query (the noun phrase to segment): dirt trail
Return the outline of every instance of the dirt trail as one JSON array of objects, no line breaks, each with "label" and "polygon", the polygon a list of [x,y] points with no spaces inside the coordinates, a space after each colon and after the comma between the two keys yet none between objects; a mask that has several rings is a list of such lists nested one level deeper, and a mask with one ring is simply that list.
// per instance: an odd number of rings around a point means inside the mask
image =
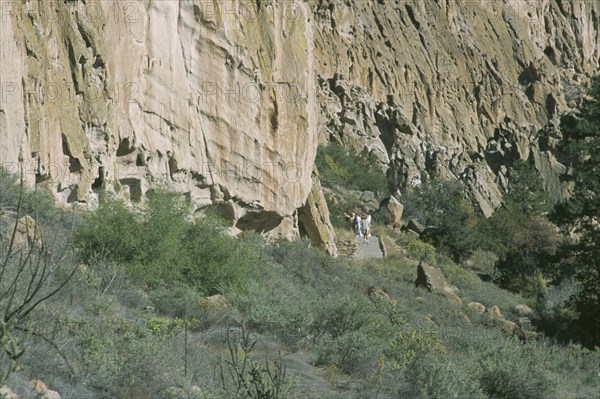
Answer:
[{"label": "dirt trail", "polygon": [[366,259],[373,258],[383,258],[384,255],[381,248],[380,244],[379,237],[375,236],[371,236],[369,239],[369,243],[364,243],[363,237],[357,237],[356,241],[358,245],[358,258]]}]

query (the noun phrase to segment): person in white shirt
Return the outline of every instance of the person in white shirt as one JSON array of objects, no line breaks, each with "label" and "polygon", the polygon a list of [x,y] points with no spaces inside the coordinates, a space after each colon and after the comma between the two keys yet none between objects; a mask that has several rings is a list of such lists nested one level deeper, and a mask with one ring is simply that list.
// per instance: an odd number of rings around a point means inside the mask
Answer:
[{"label": "person in white shirt", "polygon": [[354,223],[356,238],[361,237],[361,219],[357,212],[354,217]]},{"label": "person in white shirt", "polygon": [[370,229],[371,217],[368,213],[363,214],[362,221],[361,219],[362,228],[362,232],[364,240],[364,243],[369,244]]}]

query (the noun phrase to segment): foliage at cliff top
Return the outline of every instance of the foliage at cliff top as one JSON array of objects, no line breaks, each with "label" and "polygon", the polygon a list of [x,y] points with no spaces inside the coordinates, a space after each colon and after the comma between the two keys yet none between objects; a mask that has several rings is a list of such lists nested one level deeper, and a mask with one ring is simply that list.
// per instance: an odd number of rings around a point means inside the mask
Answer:
[{"label": "foliage at cliff top", "polygon": [[317,155],[315,163],[321,177],[322,182],[326,185],[338,185],[348,189],[364,191],[372,191],[382,196],[388,195],[389,191],[388,183],[384,173],[379,167],[379,161],[372,153],[364,152],[357,154],[345,149],[344,147],[336,143],[331,143],[327,146],[321,145],[318,148]]}]

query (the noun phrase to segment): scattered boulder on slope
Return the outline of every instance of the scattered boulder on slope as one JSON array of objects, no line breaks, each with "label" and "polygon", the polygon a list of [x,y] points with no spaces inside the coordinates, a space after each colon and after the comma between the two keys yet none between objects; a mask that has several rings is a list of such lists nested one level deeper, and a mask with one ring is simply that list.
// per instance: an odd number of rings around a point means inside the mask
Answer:
[{"label": "scattered boulder on slope", "polygon": [[12,250],[13,254],[23,251],[24,252],[34,248],[42,248],[42,232],[38,223],[31,216],[26,215],[13,222],[2,233],[2,245],[6,251],[14,234],[14,240]]},{"label": "scattered boulder on slope", "polygon": [[535,312],[528,306],[523,304],[519,304],[514,307],[517,314],[524,317],[528,317],[533,316]]},{"label": "scattered boulder on slope", "polygon": [[425,227],[416,220],[414,219],[410,219],[407,226],[408,230],[412,231],[420,235],[425,231]]},{"label": "scattered boulder on slope", "polygon": [[43,381],[39,380],[33,380],[30,382],[30,386],[37,395],[36,397],[40,399],[61,399],[60,394],[56,391],[48,389],[46,385]]},{"label": "scattered boulder on slope", "polygon": [[368,288],[367,295],[371,301],[371,302],[376,303],[385,302],[390,305],[395,306],[397,302],[392,298],[382,289],[378,287],[373,287]]},{"label": "scattered boulder on slope", "polygon": [[478,302],[471,302],[467,304],[467,308],[473,312],[476,313],[484,313],[486,309],[484,305]]},{"label": "scattered boulder on slope", "polygon": [[233,308],[225,298],[224,296],[220,294],[210,296],[201,298],[198,301],[198,306],[204,310],[209,311],[215,311],[215,312],[219,311],[224,312],[233,310]]},{"label": "scattered boulder on slope", "polygon": [[399,227],[401,224],[401,220],[403,213],[404,207],[395,197],[391,196],[392,197],[382,200],[378,212],[381,218],[385,224],[394,227]]},{"label": "scattered boulder on slope", "polygon": [[431,266],[425,265],[421,261],[417,267],[417,278],[415,281],[415,286],[425,288],[429,291],[445,297],[450,302],[456,304],[462,304],[462,300],[456,295],[452,286],[448,283],[440,270]]},{"label": "scattered boulder on slope", "polygon": [[507,334],[511,336],[517,336],[522,339],[527,339],[528,337],[524,330],[523,326],[505,318],[498,306],[495,305],[490,308],[487,311],[492,319],[496,321],[501,327],[503,331]]},{"label": "scattered boulder on slope", "polygon": [[2,397],[6,399],[19,399],[17,394],[13,392],[10,388],[6,386],[2,386],[1,388],[0,386],[0,397]]},{"label": "scattered boulder on slope", "polygon": [[491,317],[497,319],[504,319],[504,317],[499,307],[495,305],[488,309],[488,313],[489,312]]}]

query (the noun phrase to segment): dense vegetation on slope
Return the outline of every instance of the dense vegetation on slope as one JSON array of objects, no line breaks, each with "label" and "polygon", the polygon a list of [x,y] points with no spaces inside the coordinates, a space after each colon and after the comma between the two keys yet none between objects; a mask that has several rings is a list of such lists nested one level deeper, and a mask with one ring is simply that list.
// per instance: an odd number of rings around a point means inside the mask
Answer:
[{"label": "dense vegetation on slope", "polygon": [[[41,378],[64,397],[111,398],[393,398],[397,397],[448,398],[503,398],[594,397],[598,389],[597,373],[600,354],[574,345],[563,345],[544,338],[527,342],[505,334],[498,322],[487,313],[478,314],[414,287],[416,263],[423,255],[413,237],[388,231],[389,241],[406,250],[378,261],[356,261],[333,259],[309,247],[307,242],[268,244],[253,233],[237,239],[225,235],[219,222],[209,214],[193,223],[184,218],[178,198],[156,191],[143,209],[133,210],[111,199],[81,221],[73,242],[64,243],[80,255],[70,260],[78,271],[60,295],[45,301],[21,323],[28,328],[12,330],[27,351],[19,360],[24,370],[13,374],[6,384],[23,393],[28,379]],[[507,318],[517,318],[514,307],[525,300],[482,280],[444,256],[431,251],[427,260],[440,267],[464,300],[499,306]],[[478,252],[472,260],[474,267],[485,268],[489,260]],[[2,210],[11,208],[10,199],[2,203]],[[218,291],[222,296],[204,297]]]}]

